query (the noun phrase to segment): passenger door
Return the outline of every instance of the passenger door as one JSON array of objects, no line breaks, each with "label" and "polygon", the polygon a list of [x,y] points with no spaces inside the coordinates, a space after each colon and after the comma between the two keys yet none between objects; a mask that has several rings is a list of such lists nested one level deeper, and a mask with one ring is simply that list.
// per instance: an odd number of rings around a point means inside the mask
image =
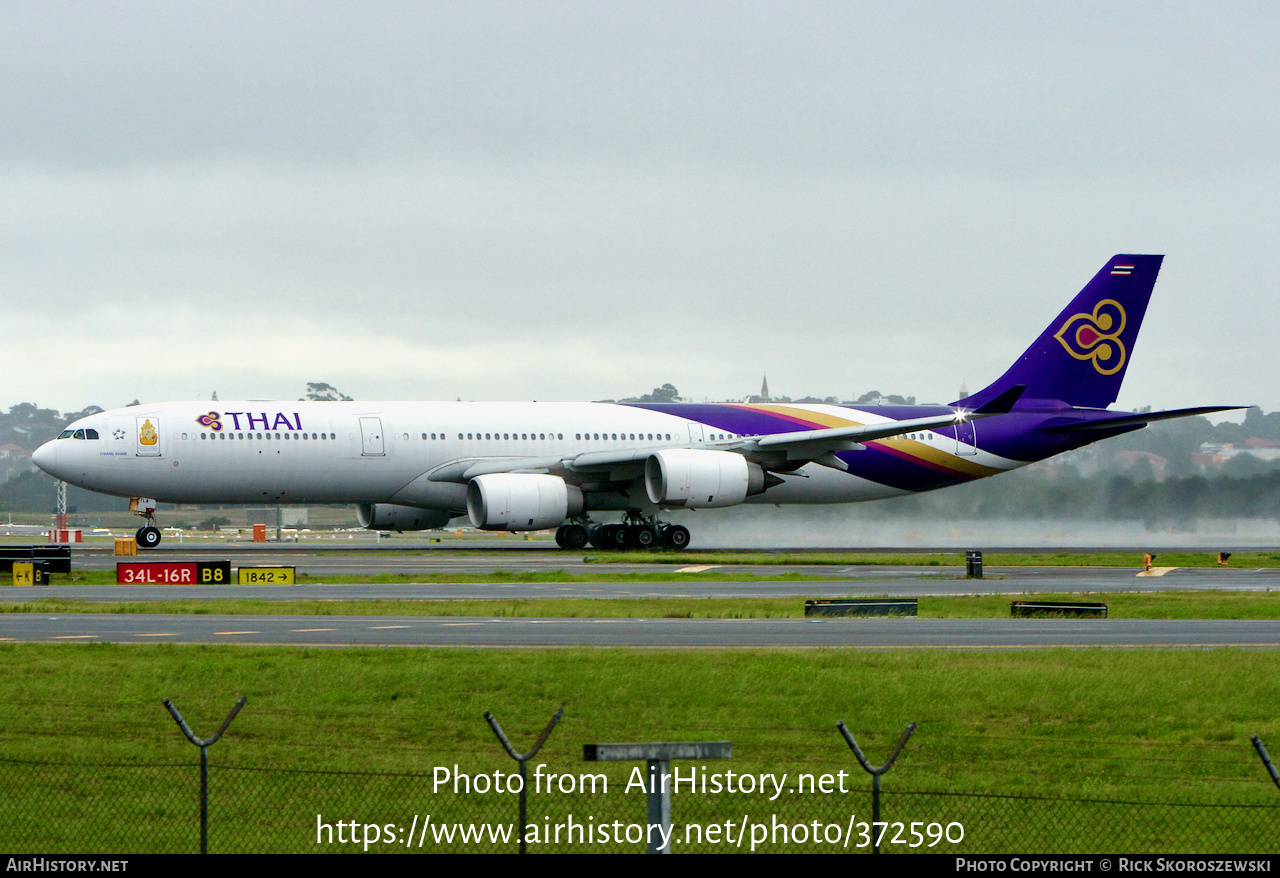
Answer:
[{"label": "passenger door", "polygon": [[384,440],[380,417],[359,417],[361,431],[362,445],[362,456],[385,456]]}]

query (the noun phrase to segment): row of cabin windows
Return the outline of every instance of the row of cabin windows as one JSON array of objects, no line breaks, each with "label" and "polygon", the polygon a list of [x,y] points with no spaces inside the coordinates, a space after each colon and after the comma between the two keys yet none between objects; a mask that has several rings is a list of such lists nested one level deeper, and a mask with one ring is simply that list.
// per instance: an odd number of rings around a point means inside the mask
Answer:
[{"label": "row of cabin windows", "polygon": [[588,433],[586,434],[575,434],[575,439],[581,440],[585,438],[587,440],[630,440],[641,440],[672,441],[672,434],[608,434]]},{"label": "row of cabin windows", "polygon": [[[336,440],[336,434],[328,433],[296,433],[292,434],[288,433],[211,433],[200,432],[199,436],[200,440],[217,439],[225,440],[230,439],[236,440],[255,439],[261,440],[265,439],[288,440],[291,436],[296,439],[305,440],[309,438],[315,440]],[[181,439],[188,439],[188,433],[181,433]],[[179,438],[178,434],[174,434],[175,439]]]},{"label": "row of cabin windows", "polygon": [[[529,433],[516,434],[512,433],[473,433],[465,433],[466,440],[488,440],[539,440],[554,439],[563,440],[564,436],[561,432],[554,434],[542,433],[535,434]],[[463,440],[464,434],[459,432],[458,439]],[[442,433],[439,438],[445,438]]]},{"label": "row of cabin windows", "polygon": [[[575,433],[575,440],[604,441],[672,441],[672,434],[659,434]],[[543,440],[549,438],[563,440],[564,434],[492,433],[458,433],[458,440],[528,440],[532,439]],[[742,437],[737,434],[712,433],[708,439],[715,441]],[[438,436],[432,432],[429,437],[434,441]],[[422,438],[427,439],[429,434],[423,433]],[[444,434],[439,434],[439,439],[445,439]]]}]

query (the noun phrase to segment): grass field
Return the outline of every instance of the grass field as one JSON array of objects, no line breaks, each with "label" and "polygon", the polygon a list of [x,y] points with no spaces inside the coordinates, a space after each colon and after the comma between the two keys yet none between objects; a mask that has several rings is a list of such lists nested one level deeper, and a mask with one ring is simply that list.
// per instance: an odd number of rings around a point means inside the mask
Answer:
[{"label": "grass field", "polygon": [[[23,602],[0,602],[0,613],[223,614],[280,615],[447,616],[607,618],[803,618],[804,598],[639,598],[493,600],[316,600],[276,601],[237,599],[110,602],[49,598]],[[1107,603],[1109,618],[1154,619],[1280,619],[1280,592],[1171,591],[1150,593],[1114,593],[927,596],[918,600],[918,615],[922,618],[1009,618],[1011,600],[1077,600]]]},{"label": "grass field", "polygon": [[[433,770],[445,766],[473,774],[515,770],[480,715],[492,709],[517,748],[529,746],[557,707],[566,714],[537,760],[559,773],[605,772],[614,790],[606,798],[559,794],[531,802],[531,815],[644,814],[641,797],[621,795],[631,765],[583,763],[582,744],[609,741],[731,740],[733,759],[708,771],[822,775],[846,771],[852,792],[847,800],[790,798],[791,818],[828,820],[855,810],[866,820],[868,783],[834,726],[843,719],[875,763],[886,756],[909,721],[919,728],[885,781],[887,819],[954,819],[965,822],[975,850],[1066,851],[1093,849],[1107,821],[1135,822],[1107,805],[1040,825],[972,809],[975,794],[1144,802],[1166,800],[1274,806],[1280,798],[1248,741],[1255,733],[1280,752],[1280,650],[1050,650],[1021,652],[788,650],[333,650],[238,646],[0,644],[0,731],[7,795],[0,803],[0,843],[14,840],[15,827],[47,826],[39,850],[77,850],[77,832],[114,833],[101,850],[141,850],[127,828],[136,819],[171,823],[190,836],[195,754],[160,703],[171,696],[197,734],[211,734],[241,694],[249,703],[211,754],[219,830],[215,850],[306,850],[318,810],[345,819],[402,819],[446,804],[426,793]],[[50,599],[0,605],[2,612],[142,612],[687,617],[789,617],[803,614],[802,599],[494,600],[490,601],[198,601],[99,603]],[[1279,618],[1280,593],[1160,592],[1072,596],[1109,604],[1111,618]],[[758,795],[675,800],[674,819],[722,820],[782,807]],[[167,780],[139,781],[127,767],[94,769],[88,782],[49,766],[29,791],[15,761],[160,764]],[[921,617],[1008,617],[1010,596],[920,598]],[[1271,838],[1241,816],[1226,821],[1242,829],[1218,850],[1254,850]],[[466,803],[458,819],[500,819],[511,803]],[[912,790],[966,796],[930,799],[927,813],[908,813]],[[141,787],[157,788],[138,818],[127,802]],[[1157,851],[1167,835],[1161,816],[1146,831]],[[663,579],[746,578],[713,572],[663,575]],[[522,581],[532,573],[440,581]],[[225,835],[231,825],[252,827],[250,841]],[[1235,557],[1232,566],[1277,566],[1264,560]],[[1199,807],[1185,821],[1195,824],[1213,817]],[[1239,812],[1275,823],[1274,811]],[[655,577],[605,574],[625,582]],[[232,792],[252,788],[252,802]],[[816,563],[804,555],[783,563]],[[22,808],[40,808],[38,821]]]},{"label": "grass field", "polygon": [[[48,852],[193,850],[196,843],[196,754],[160,703],[171,696],[197,735],[211,734],[241,694],[249,702],[211,754],[211,848],[224,851],[314,851],[315,816],[382,823],[428,813],[464,821],[510,821],[516,816],[513,797],[432,794],[436,768],[471,774],[514,771],[480,714],[492,709],[517,747],[528,747],[558,707],[566,714],[535,762],[558,774],[604,773],[609,795],[547,793],[531,796],[530,818],[643,820],[643,795],[623,792],[631,765],[583,763],[582,745],[606,741],[730,740],[734,757],[705,770],[782,776],[793,791],[797,776],[847,773],[848,795],[677,795],[672,806],[674,821],[762,820],[778,813],[792,823],[869,820],[868,783],[833,724],[844,719],[873,761],[884,759],[909,721],[919,728],[884,782],[887,820],[954,820],[965,825],[967,845],[941,848],[955,852],[1117,850],[1115,830],[1139,833],[1123,850],[1254,850],[1273,843],[1277,795],[1248,742],[1251,734],[1280,741],[1274,709],[1279,656],[1275,651],[1047,651],[1036,653],[753,651],[662,652],[597,649],[550,651],[321,650],[224,646],[0,645],[0,742],[6,794],[0,802],[0,844]],[[1195,810],[1104,803],[1167,800],[1201,803]],[[983,794],[1077,799],[1066,802],[982,798]],[[1214,802],[1236,808],[1207,814]],[[17,759],[57,764],[24,767]]]},{"label": "grass field", "polygon": [[833,772],[857,768],[833,723],[845,719],[873,759],[885,756],[909,721],[920,728],[890,777],[911,788],[1051,795],[1256,796],[1263,802],[1277,795],[1248,744],[1252,733],[1280,742],[1280,720],[1275,714],[1280,653],[1272,651],[1049,651],[1034,653],[755,651],[664,652],[596,649],[550,651],[352,650],[95,644],[91,645],[0,645],[6,672],[0,679],[0,742],[10,758],[181,761],[195,756],[159,702],[171,696],[198,734],[210,734],[240,695],[250,702],[214,752],[219,764],[424,772],[455,762],[481,772],[510,766],[480,714],[491,708],[518,746],[527,746],[560,705],[567,715],[542,754],[548,763],[578,771],[583,743],[624,740],[733,740],[735,769]]}]

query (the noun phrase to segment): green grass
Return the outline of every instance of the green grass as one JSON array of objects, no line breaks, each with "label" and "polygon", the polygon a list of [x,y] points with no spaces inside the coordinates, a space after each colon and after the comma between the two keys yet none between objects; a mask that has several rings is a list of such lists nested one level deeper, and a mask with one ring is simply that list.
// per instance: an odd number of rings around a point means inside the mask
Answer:
[{"label": "green grass", "polygon": [[[841,823],[852,813],[869,820],[868,782],[833,725],[844,719],[872,761],[884,759],[909,721],[919,728],[884,781],[887,820],[960,821],[968,842],[947,852],[1125,850],[1269,850],[1274,841],[1276,792],[1248,742],[1251,734],[1280,742],[1280,720],[1275,717],[1280,650],[1055,650],[1020,652],[786,650],[668,651],[581,649],[547,651],[308,649],[221,646],[0,644],[0,743],[6,795],[0,802],[0,845],[51,852],[195,850],[197,755],[160,704],[170,696],[197,735],[211,735],[240,695],[249,702],[211,752],[211,848],[216,851],[314,851],[315,816],[381,824],[431,812],[440,820],[513,821],[513,798],[430,794],[434,769],[510,774],[514,769],[480,715],[492,710],[517,748],[528,748],[557,707],[566,714],[534,762],[556,773],[604,772],[611,786],[608,796],[532,795],[530,817],[643,820],[643,796],[623,793],[631,765],[583,763],[583,744],[610,741],[730,740],[733,758],[704,766],[708,771],[816,775],[846,772],[851,793],[844,796],[676,796],[675,821],[783,820]],[[1169,811],[1125,815],[1123,829],[1147,841],[1116,843],[1118,827],[1081,835],[1081,826],[1113,826],[1116,806],[1014,802],[976,798],[911,798],[901,793],[923,791],[1083,799],[1249,803],[1266,809],[1215,813],[1184,808],[1168,829]],[[24,758],[59,766],[14,766]],[[71,768],[77,762],[116,767]]]},{"label": "green grass", "polygon": [[1274,714],[1280,651],[1048,651],[1029,653],[788,651],[784,650],[669,652],[605,649],[538,651],[310,649],[97,644],[91,645],[0,645],[6,672],[0,679],[0,739],[8,758],[194,761],[195,755],[159,702],[171,696],[197,734],[211,734],[241,694],[250,702],[212,754],[223,765],[429,772],[434,766],[454,764],[487,771],[510,765],[479,714],[491,708],[517,746],[527,746],[560,705],[567,715],[539,759],[579,771],[582,743],[624,740],[733,740],[735,769],[833,772],[857,768],[833,723],[846,720],[872,759],[883,758],[909,721],[920,728],[889,777],[903,787],[1050,795],[1214,796],[1222,790],[1276,796],[1247,742],[1252,733],[1280,742],[1280,721]]},{"label": "green grass", "polygon": [[[45,598],[23,602],[0,602],[0,613],[221,614],[246,615],[399,616],[439,616],[609,618],[799,618],[804,616],[804,598],[659,598],[638,596],[633,598],[575,598],[460,600],[318,600],[276,601],[237,599],[146,601],[87,601],[75,599]],[[1109,618],[1154,619],[1280,619],[1280,592],[1188,591],[1184,592],[985,595],[967,596],[928,596],[919,598],[918,611],[920,618],[1008,618],[1012,600],[1081,600],[1107,603]]]}]

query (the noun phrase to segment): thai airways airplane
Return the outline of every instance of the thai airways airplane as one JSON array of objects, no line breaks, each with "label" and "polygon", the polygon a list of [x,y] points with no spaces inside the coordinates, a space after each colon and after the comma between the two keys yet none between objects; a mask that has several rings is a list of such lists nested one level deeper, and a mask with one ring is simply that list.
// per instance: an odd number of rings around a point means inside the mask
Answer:
[{"label": "thai airways airplane", "polygon": [[[55,477],[90,490],[132,498],[131,507],[146,519],[137,544],[153,549],[162,539],[154,518],[157,501],[216,504],[357,504],[362,527],[403,531],[436,528],[465,513],[477,529],[520,531],[557,527],[557,542],[564,547],[687,547],[689,529],[658,519],[664,510],[726,507],[744,503],[809,504],[873,500],[932,490],[998,474],[1158,421],[1236,408],[1217,406],[1138,414],[1106,410],[1118,394],[1163,256],[1118,255],[1111,259],[1000,378],[969,398],[936,406],[870,406],[783,404],[223,402],[211,410],[206,403],[176,402],[120,408],[79,419],[34,453],[35,464]],[[597,521],[607,512],[622,513],[622,524]]]}]

